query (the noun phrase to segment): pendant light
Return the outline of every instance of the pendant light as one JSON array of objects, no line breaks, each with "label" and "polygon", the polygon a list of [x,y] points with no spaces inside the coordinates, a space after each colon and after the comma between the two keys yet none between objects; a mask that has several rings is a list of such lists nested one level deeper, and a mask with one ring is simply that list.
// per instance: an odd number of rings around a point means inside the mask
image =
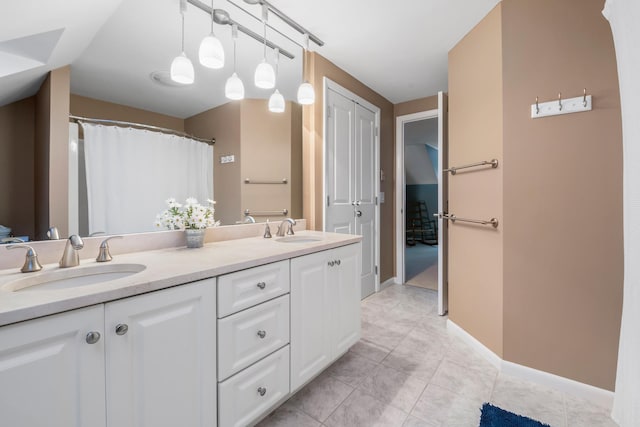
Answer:
[{"label": "pendant light", "polygon": [[255,71],[254,80],[255,85],[259,88],[267,89],[271,89],[275,87],[275,73],[273,67],[266,61],[266,50],[267,46],[266,39],[268,8],[267,4],[262,4],[262,18],[264,30],[263,60],[257,67]]},{"label": "pendant light", "polygon": [[193,65],[186,55],[184,48],[184,14],[186,11],[186,0],[180,0],[180,10],[182,22],[182,51],[180,55],[176,56],[172,62],[170,70],[171,79],[177,83],[186,84],[192,84],[194,81],[194,70]]},{"label": "pendant light", "polygon": [[[297,98],[299,103],[303,105],[312,105],[315,101],[315,94],[313,86],[306,80],[299,86],[297,93]],[[305,48],[303,51],[303,80],[304,78],[304,73],[307,67],[306,66],[307,61],[306,60],[307,55],[309,52],[309,35],[305,33]]]},{"label": "pendant light", "polygon": [[214,69],[219,69],[224,67],[225,57],[224,50],[220,41],[215,35],[213,30],[214,24],[214,17],[213,0],[211,2],[211,33],[202,40],[199,49],[199,61],[203,66]]},{"label": "pendant light", "polygon": [[[276,113],[281,113],[285,111],[285,101],[283,95],[276,89],[272,95],[270,96],[268,105],[269,111]],[[275,59],[276,66],[275,75],[277,76],[279,60],[279,49],[275,49],[275,55],[276,61]]]},{"label": "pendant light", "polygon": [[230,99],[235,100],[240,100],[244,98],[244,86],[241,80],[238,76],[236,72],[236,45],[238,33],[237,24],[232,24],[233,51],[234,71],[231,77],[228,78],[225,85],[225,96]]}]

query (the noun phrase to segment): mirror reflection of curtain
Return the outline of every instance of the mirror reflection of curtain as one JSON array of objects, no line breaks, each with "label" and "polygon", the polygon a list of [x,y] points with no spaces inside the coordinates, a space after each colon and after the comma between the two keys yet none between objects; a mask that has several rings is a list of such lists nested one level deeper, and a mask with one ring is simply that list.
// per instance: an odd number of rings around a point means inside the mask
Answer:
[{"label": "mirror reflection of curtain", "polygon": [[89,229],[89,233],[102,231],[111,234],[153,231],[156,215],[166,208],[166,199],[172,197],[182,204],[189,197],[196,197],[201,204],[206,204],[207,199],[213,199],[213,146],[184,137],[145,130],[82,123],[84,133]]}]

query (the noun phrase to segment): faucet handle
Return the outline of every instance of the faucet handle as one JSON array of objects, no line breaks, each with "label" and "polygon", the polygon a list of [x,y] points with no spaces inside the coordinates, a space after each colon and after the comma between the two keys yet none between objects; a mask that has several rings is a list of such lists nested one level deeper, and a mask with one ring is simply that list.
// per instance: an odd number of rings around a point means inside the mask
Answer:
[{"label": "faucet handle", "polygon": [[22,244],[15,244],[13,245],[8,245],[6,249],[16,249],[20,248],[27,249],[26,254],[25,262],[20,271],[24,273],[41,271],[42,267],[38,260],[36,251],[32,247],[28,245]]},{"label": "faucet handle", "polygon": [[266,238],[272,238],[271,229],[270,231],[269,221],[267,220],[265,224],[265,229],[263,237]]},{"label": "faucet handle", "polygon": [[295,234],[293,228],[295,222],[289,222],[286,234],[289,235],[293,235]]},{"label": "faucet handle", "polygon": [[123,238],[120,234],[115,236],[111,236],[103,240],[99,248],[99,253],[96,259],[96,262],[108,262],[113,259],[110,253],[109,248],[108,241],[112,239]]}]

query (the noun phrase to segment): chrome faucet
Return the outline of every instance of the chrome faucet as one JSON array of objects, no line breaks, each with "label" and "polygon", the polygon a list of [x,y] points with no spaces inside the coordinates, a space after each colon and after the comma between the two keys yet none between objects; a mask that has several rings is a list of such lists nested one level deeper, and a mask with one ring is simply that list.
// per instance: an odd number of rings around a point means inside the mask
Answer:
[{"label": "chrome faucet", "polygon": [[294,219],[290,218],[285,218],[280,224],[277,229],[276,236],[281,237],[285,236],[285,227],[287,228],[286,230],[286,234],[289,235],[293,235],[295,234],[293,228],[294,225],[296,225],[296,221]]},{"label": "chrome faucet", "polygon": [[244,218],[244,223],[256,223],[256,222],[254,217],[250,215],[246,215],[245,220]]},{"label": "chrome faucet", "polygon": [[22,248],[27,249],[25,261],[23,266],[20,271],[23,273],[34,272],[41,271],[42,267],[38,260],[36,251],[32,247],[28,245],[20,244],[16,244],[12,245],[8,245],[6,249],[15,249]]},{"label": "chrome faucet", "polygon": [[99,253],[96,259],[96,262],[108,262],[112,260],[113,259],[110,253],[109,248],[108,242],[110,239],[123,238],[123,236],[111,236],[105,239],[104,239],[99,248]]},{"label": "chrome faucet", "polygon": [[84,243],[80,236],[76,235],[71,235],[68,239],[61,259],[58,265],[62,268],[66,268],[76,266],[80,263],[78,251],[84,247]]}]

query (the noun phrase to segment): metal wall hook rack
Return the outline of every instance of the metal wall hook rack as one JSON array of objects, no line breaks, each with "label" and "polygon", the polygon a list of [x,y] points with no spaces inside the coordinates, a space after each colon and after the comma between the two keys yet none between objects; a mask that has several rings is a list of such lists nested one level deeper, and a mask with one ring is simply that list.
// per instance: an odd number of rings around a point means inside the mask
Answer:
[{"label": "metal wall hook rack", "polygon": [[534,104],[531,105],[531,118],[540,118],[550,116],[588,111],[592,111],[592,99],[591,95],[588,95],[585,87],[581,96],[567,99],[562,99],[562,93],[558,92],[557,100],[544,102],[540,103],[537,96]]},{"label": "metal wall hook rack", "polygon": [[451,214],[439,213],[434,215],[436,217],[449,220],[453,223],[457,221],[465,222],[484,225],[490,225],[494,228],[498,227],[499,223],[498,219],[494,218],[487,220],[481,220],[462,218],[455,216],[457,215]]},{"label": "metal wall hook rack", "polygon": [[465,165],[461,166],[446,168],[448,169],[443,169],[443,172],[449,172],[453,175],[456,175],[457,171],[461,169],[471,168],[476,167],[487,165],[491,165],[491,168],[497,168],[499,163],[497,159],[493,159],[489,161],[483,161]]}]

